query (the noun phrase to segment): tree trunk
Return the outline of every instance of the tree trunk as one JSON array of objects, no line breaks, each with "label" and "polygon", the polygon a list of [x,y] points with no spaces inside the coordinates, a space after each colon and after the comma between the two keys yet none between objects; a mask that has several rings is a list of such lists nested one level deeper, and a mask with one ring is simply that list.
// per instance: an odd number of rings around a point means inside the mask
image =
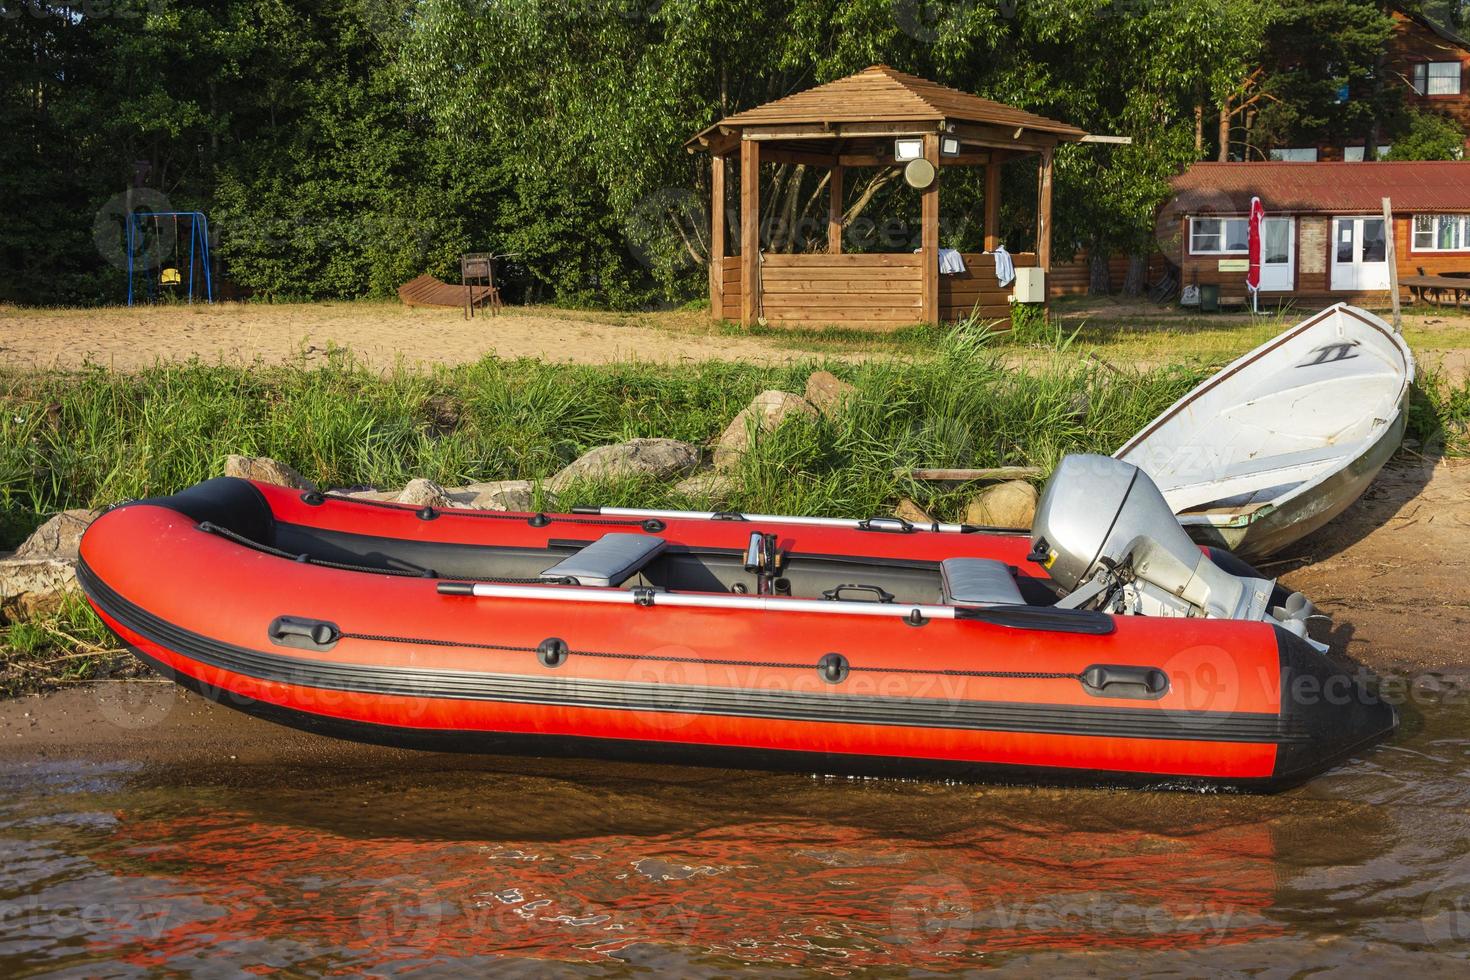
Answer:
[{"label": "tree trunk", "polygon": [[1124,295],[1134,297],[1142,295],[1147,285],[1147,256],[1137,252],[1131,252],[1128,257],[1128,264],[1122,291]]},{"label": "tree trunk", "polygon": [[1109,261],[1109,255],[1106,249],[1099,247],[1091,247],[1088,252],[1089,274],[1089,295],[1098,296],[1109,296],[1111,292]]},{"label": "tree trunk", "polygon": [[1204,145],[1204,103],[1196,103],[1194,110],[1194,143],[1197,158],[1202,157]]},{"label": "tree trunk", "polygon": [[1230,138],[1232,113],[1231,112],[1230,101],[1227,99],[1222,101],[1219,114],[1218,129],[1219,150],[1217,158],[1219,162],[1229,162]]}]

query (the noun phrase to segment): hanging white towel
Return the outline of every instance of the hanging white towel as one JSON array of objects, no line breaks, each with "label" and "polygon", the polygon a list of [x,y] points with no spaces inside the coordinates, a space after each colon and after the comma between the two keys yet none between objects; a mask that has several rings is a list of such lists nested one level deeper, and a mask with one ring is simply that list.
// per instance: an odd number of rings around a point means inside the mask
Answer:
[{"label": "hanging white towel", "polygon": [[1012,258],[1003,245],[998,245],[994,253],[995,273],[999,285],[1003,287],[1009,285],[1015,278],[1014,264]]},{"label": "hanging white towel", "polygon": [[944,274],[957,274],[964,273],[966,269],[961,253],[953,248],[939,248],[939,273]]}]

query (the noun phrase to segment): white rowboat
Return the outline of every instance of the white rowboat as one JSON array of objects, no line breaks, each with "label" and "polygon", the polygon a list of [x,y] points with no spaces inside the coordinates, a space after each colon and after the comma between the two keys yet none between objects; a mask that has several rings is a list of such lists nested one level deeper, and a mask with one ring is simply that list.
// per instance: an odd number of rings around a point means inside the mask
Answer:
[{"label": "white rowboat", "polygon": [[1340,303],[1317,314],[1231,363],[1178,401],[1114,454],[1149,473],[1191,536],[1203,543],[1226,547],[1248,560],[1270,555],[1322,526],[1356,501],[1400,444],[1416,365],[1403,337],[1377,315]]}]

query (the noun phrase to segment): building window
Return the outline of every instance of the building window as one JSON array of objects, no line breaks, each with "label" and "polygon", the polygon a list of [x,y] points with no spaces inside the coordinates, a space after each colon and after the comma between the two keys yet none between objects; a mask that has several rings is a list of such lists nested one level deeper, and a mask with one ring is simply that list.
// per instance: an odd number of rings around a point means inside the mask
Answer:
[{"label": "building window", "polygon": [[1425,62],[1417,63],[1412,66],[1412,86],[1419,95],[1457,95],[1461,93],[1462,69],[1461,63],[1457,61],[1449,62]]},{"label": "building window", "polygon": [[1415,251],[1439,251],[1470,252],[1470,215],[1427,215],[1421,214],[1414,217],[1413,247]]},{"label": "building window", "polygon": [[[1343,162],[1362,162],[1365,158],[1365,146],[1346,146],[1343,150]],[[1387,156],[1391,149],[1391,144],[1378,144],[1375,159],[1381,160]]]},{"label": "building window", "polygon": [[1190,222],[1190,250],[1192,254],[1245,254],[1248,250],[1248,220],[1244,218],[1217,218],[1191,217]]},{"label": "building window", "polygon": [[1270,159],[1275,161],[1298,162],[1315,162],[1318,158],[1318,150],[1312,146],[1304,148],[1290,148],[1274,149],[1270,151]]}]

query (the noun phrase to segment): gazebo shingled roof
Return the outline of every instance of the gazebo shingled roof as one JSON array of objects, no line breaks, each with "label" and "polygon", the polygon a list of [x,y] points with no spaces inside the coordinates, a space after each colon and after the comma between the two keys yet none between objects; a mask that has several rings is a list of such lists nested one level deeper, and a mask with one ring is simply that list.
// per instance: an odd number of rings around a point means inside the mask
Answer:
[{"label": "gazebo shingled roof", "polygon": [[1087,134],[1080,128],[961,91],[880,64],[857,73],[735,114],[707,127],[688,142],[701,143],[713,130],[758,125],[815,124],[854,122],[962,122],[1022,128],[1053,135],[1064,141],[1081,141]]}]

